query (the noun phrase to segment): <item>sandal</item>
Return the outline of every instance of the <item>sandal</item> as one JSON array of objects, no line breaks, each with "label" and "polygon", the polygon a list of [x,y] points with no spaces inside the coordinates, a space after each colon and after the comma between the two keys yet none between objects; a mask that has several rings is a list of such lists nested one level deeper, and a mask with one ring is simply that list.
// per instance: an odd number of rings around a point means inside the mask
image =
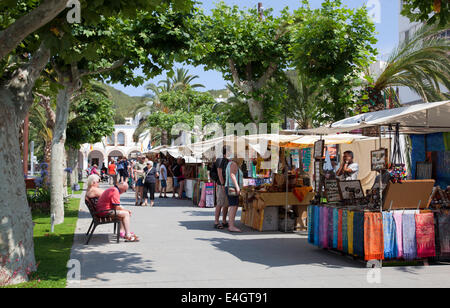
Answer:
[{"label": "sandal", "polygon": [[223,229],[224,227],[220,224],[214,224],[214,228],[217,229]]},{"label": "sandal", "polygon": [[228,228],[229,226],[229,224],[227,223],[222,223],[222,225],[224,228]]},{"label": "sandal", "polygon": [[[125,238],[125,232],[120,232],[119,236],[121,237],[119,238]],[[129,233],[132,235],[134,235],[134,232]]]},{"label": "sandal", "polygon": [[134,234],[130,234],[132,235],[128,237],[125,237],[125,242],[139,242],[139,238]]}]

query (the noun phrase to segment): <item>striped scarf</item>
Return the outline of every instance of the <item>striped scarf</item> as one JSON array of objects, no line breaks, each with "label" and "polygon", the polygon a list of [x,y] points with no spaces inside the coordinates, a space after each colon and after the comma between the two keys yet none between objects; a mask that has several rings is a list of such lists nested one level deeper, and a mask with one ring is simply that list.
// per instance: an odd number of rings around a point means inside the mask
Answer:
[{"label": "striped scarf", "polygon": [[417,252],[417,257],[422,258],[435,257],[436,255],[435,239],[434,222],[434,217],[433,213],[420,213],[415,215],[416,230]]},{"label": "striped scarf", "polygon": [[327,208],[328,212],[328,227],[327,231],[328,248],[333,248],[333,244],[334,222],[333,208]]},{"label": "striped scarf", "polygon": [[343,210],[342,215],[342,250],[346,253],[348,253],[348,212],[347,210]]},{"label": "striped scarf", "polygon": [[417,255],[416,244],[415,221],[415,214],[410,212],[405,212],[402,217],[403,237],[403,248],[404,258],[407,260],[411,260],[416,259]]},{"label": "striped scarf", "polygon": [[328,248],[328,237],[327,239],[328,231],[328,209],[324,207],[321,207],[321,216],[320,220],[321,224],[320,237],[320,247],[324,248]]},{"label": "striped scarf", "polygon": [[383,227],[384,249],[384,255],[385,259],[395,259],[398,253],[397,242],[396,225],[393,214],[389,212],[383,212]]},{"label": "striped scarf", "polygon": [[338,245],[338,209],[334,207],[333,212],[333,248],[337,249]]},{"label": "striped scarf", "polygon": [[397,246],[397,258],[402,258],[403,256],[403,236],[402,217],[402,211],[395,211],[393,212],[393,216],[395,223],[396,234]]},{"label": "striped scarf", "polygon": [[354,222],[354,212],[350,211],[348,213],[347,225],[348,235],[348,253],[353,255],[354,254],[353,243]]},{"label": "striped scarf", "polygon": [[337,249],[341,251],[343,250],[343,227],[342,229],[343,223],[343,210],[339,209],[338,212],[338,238]]},{"label": "striped scarf", "polygon": [[319,246],[320,241],[319,238],[320,240],[319,234],[320,236],[320,209],[318,206],[314,206],[314,244],[315,246]]},{"label": "striped scarf", "polygon": [[364,213],[362,212],[355,212],[354,215],[354,229],[353,236],[354,238],[353,243],[354,255],[362,257],[364,257]]}]

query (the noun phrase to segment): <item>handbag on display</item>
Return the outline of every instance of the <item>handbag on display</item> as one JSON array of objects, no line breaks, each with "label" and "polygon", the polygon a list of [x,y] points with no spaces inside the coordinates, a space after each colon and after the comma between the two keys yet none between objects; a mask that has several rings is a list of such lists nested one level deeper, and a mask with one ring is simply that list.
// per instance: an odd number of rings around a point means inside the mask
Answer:
[{"label": "handbag on display", "polygon": [[395,133],[393,149],[391,161],[391,165],[389,169],[389,173],[391,177],[391,181],[394,183],[400,183],[407,178],[407,171],[405,161],[400,148],[400,141],[399,124],[397,124]]}]

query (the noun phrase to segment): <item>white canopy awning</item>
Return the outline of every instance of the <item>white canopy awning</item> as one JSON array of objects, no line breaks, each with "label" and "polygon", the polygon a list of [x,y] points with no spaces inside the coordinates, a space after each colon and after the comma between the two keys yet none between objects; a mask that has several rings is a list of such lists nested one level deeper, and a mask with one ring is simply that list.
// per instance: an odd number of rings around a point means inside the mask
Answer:
[{"label": "white canopy awning", "polygon": [[444,102],[425,103],[384,110],[356,115],[334,123],[329,127],[322,127],[314,129],[302,130],[299,133],[324,135],[329,134],[334,134],[342,132],[347,132],[367,127],[395,125],[399,124],[400,128],[400,132],[411,134],[421,134],[439,132],[450,132],[450,101],[442,101]]}]

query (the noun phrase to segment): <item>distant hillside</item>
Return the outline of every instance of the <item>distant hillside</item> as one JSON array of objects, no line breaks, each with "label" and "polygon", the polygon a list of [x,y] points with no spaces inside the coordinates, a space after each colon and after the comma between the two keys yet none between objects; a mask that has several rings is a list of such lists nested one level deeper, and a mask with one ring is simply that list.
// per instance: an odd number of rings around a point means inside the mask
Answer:
[{"label": "distant hillside", "polygon": [[147,98],[135,96],[135,97],[130,96],[106,84],[101,84],[107,91],[112,101],[113,101],[116,112],[115,120],[116,124],[124,124],[124,117],[132,117],[133,115],[132,113],[135,105],[147,100]]}]

